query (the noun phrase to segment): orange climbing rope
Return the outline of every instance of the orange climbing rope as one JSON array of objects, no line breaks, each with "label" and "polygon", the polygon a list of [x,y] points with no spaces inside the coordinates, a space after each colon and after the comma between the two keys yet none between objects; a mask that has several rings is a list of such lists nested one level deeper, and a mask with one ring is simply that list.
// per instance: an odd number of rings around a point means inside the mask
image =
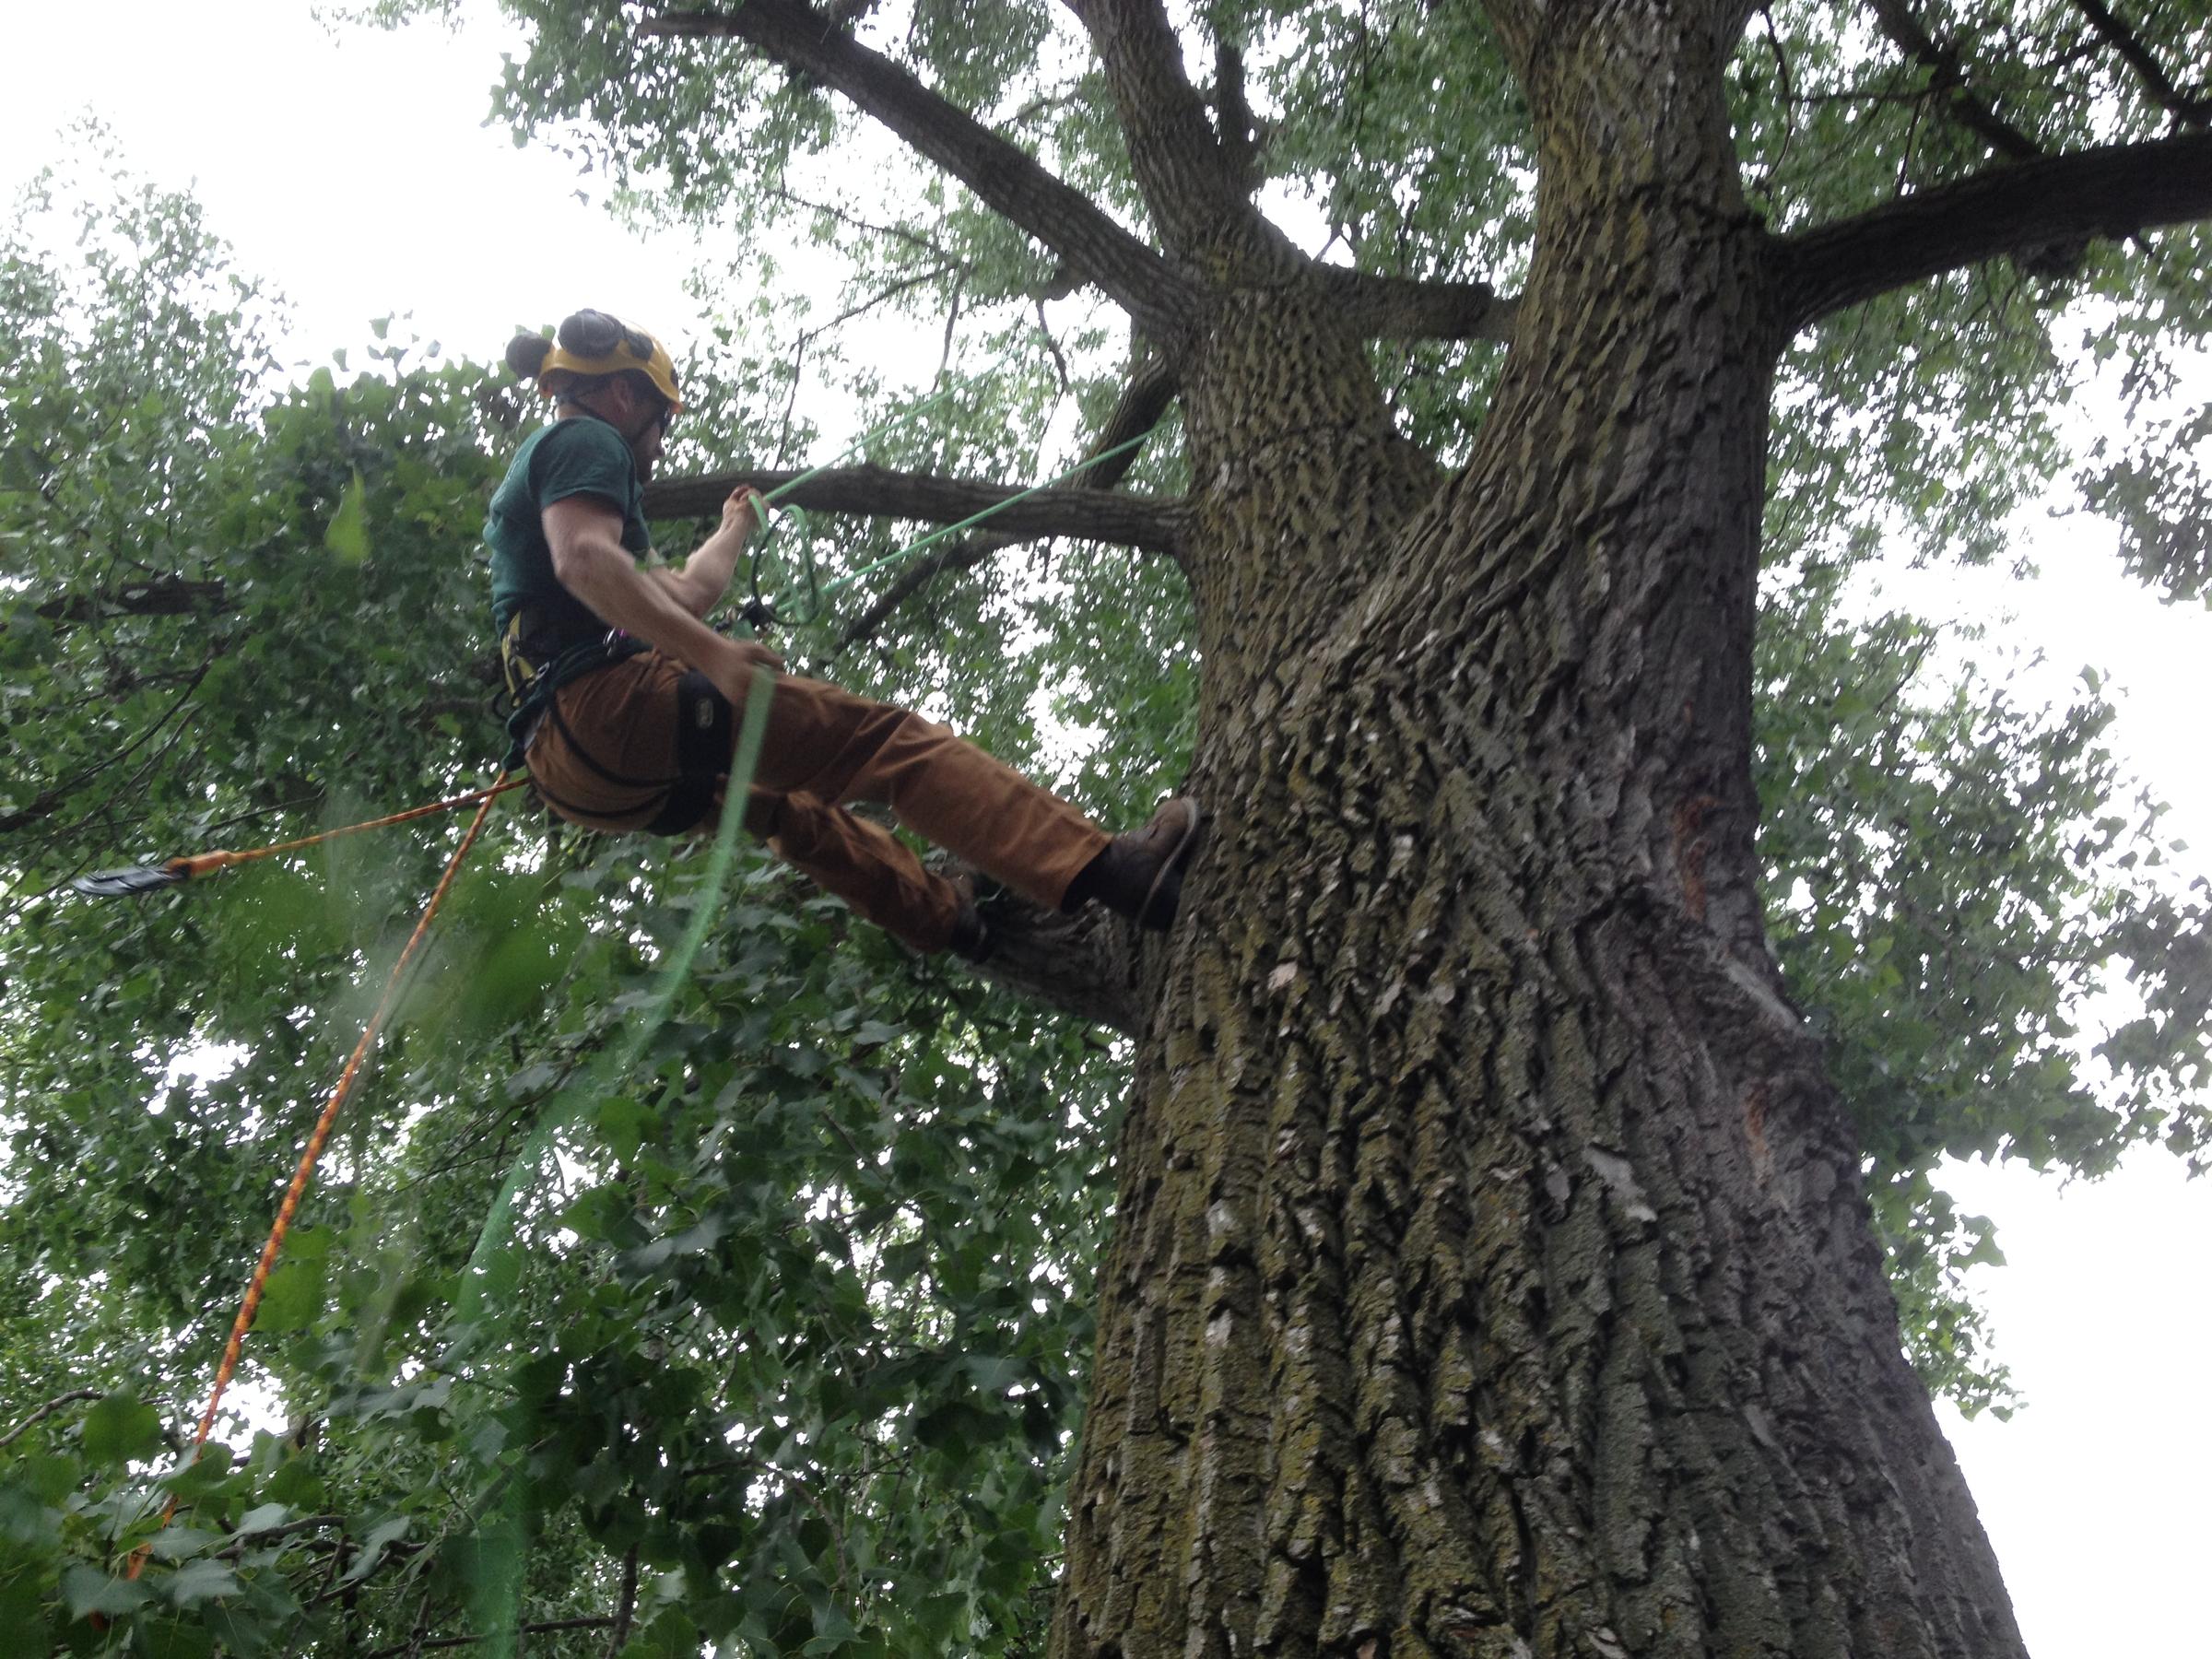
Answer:
[{"label": "orange climbing rope", "polygon": [[[479,836],[498,793],[509,786],[503,772],[500,781],[481,793],[478,809],[450,861],[391,972],[385,987],[310,1136],[284,1197],[225,1347],[209,1401],[193,1441],[195,1451],[206,1441],[221,1398],[236,1365],[245,1335],[254,1318],[269,1275],[340,1110],[350,1093],[363,1061],[376,1041],[396,1001],[403,976],[416,955],[463,862]],[[425,806],[379,821],[391,824],[437,808]]]},{"label": "orange climbing rope", "polygon": [[135,865],[73,877],[66,884],[81,894],[95,897],[135,896],[158,890],[232,866],[305,848],[342,836],[398,824],[473,803],[482,802],[505,791],[524,786],[528,778],[509,778],[505,773],[491,786],[383,817],[258,848],[238,851],[214,851],[171,859],[165,863]]},{"label": "orange climbing rope", "polygon": [[527,778],[510,778],[504,773],[490,786],[383,817],[259,848],[242,851],[215,851],[171,860],[165,867],[184,877],[198,877],[234,865],[251,862],[306,847],[351,833],[392,826],[477,802],[486,803],[500,793],[524,785]]},{"label": "orange climbing rope", "polygon": [[[480,805],[393,968],[382,994],[314,1126],[297,1165],[231,1328],[217,1372],[211,1394],[194,1438],[193,1457],[206,1445],[222,1398],[239,1360],[244,1337],[253,1322],[268,1278],[337,1117],[355,1083],[360,1068],[397,1002],[402,981],[465,858],[481,833],[497,795],[524,780],[509,781],[505,772],[488,789],[353,828],[361,829],[398,822],[474,799]],[[130,1561],[128,1577],[138,1577],[148,1547],[142,1546]],[[164,1525],[176,1512],[177,1500],[172,1496],[163,1515]],[[332,832],[283,845],[296,847],[324,839]],[[235,859],[236,854],[204,855]]]}]

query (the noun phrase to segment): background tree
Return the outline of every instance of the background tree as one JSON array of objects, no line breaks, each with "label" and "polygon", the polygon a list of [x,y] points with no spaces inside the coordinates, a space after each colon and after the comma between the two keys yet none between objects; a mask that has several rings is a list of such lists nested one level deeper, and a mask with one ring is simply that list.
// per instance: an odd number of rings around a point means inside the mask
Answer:
[{"label": "background tree", "polygon": [[[772,2],[713,19],[549,8],[510,110],[534,122],[588,112],[615,164],[665,178],[677,208],[798,226],[853,257],[841,311],[935,303],[948,359],[994,366],[950,419],[824,483],[816,504],[954,517],[986,488],[927,473],[1025,477],[1086,416],[1093,447],[1155,427],[1172,401],[1182,430],[1130,475],[1148,495],[1051,498],[1018,525],[1168,554],[1147,564],[1081,551],[1017,578],[991,540],[888,572],[810,642],[904,695],[930,695],[1007,754],[1040,759],[1040,715],[1105,727],[1070,782],[1095,804],[1125,805],[1181,773],[1222,813],[1165,950],[1039,925],[1002,975],[1137,1039],[1056,1644],[1125,1652],[2006,1651],[2018,1644],[1947,1452],[1899,1358],[1875,1260],[1887,1241],[1925,1376],[1975,1399],[1994,1385],[1941,1284],[1947,1264],[1987,1247],[1949,1229],[1925,1176],[1942,1150],[2016,1149],[2096,1168],[2152,1133],[2194,1151],[2202,1086],[2200,921],[2187,905],[2118,876],[2135,825],[2083,823],[2111,782],[2094,709],[2025,720],[1970,690],[1925,708],[1910,688],[1927,634],[1900,619],[1838,636],[1836,584],[1881,532],[1990,556],[1985,529],[2059,461],[2042,410],[2066,373],[2043,314],[2077,293],[2135,353],[2147,396],[2203,310],[2198,244],[2174,237],[2123,262],[2096,235],[2135,232],[2205,212],[2203,107],[2157,66],[2202,61],[2203,18],[2053,11],[1969,31],[1968,20],[1806,8],[1739,43],[1740,18],[1209,12],[1172,32],[1145,6],[838,18]],[[194,1477],[196,1528],[133,1589],[90,1563],[147,1529],[125,1479],[78,1479],[154,1450],[152,1418],[112,1395],[10,1489],[16,1600],[68,1641],[288,1630],[418,1646],[520,1622],[687,1652],[703,1634],[766,1650],[1023,1648],[1085,1317],[1068,1295],[1097,1225],[1102,1105],[1117,1059],[1002,999],[915,977],[868,939],[827,956],[824,911],[776,949],[778,911],[742,908],[647,1067],[593,1074],[683,900],[623,849],[550,849],[478,879],[433,994],[384,1073],[426,1111],[394,1157],[363,1144],[339,1172],[346,1218],[306,1243],[271,1327],[268,1371],[313,1420]],[[150,1371],[183,1388],[172,1332],[218,1324],[265,1207],[285,1101],[312,1095],[321,1057],[284,1035],[388,934],[389,891],[421,872],[343,865],[59,940],[18,919],[9,995],[107,1039],[11,1053],[22,1259],[46,1301],[13,1335],[22,1399]],[[173,796],[140,801],[78,781],[160,712],[44,717],[29,801],[144,807],[139,834],[272,804],[273,758],[342,753],[366,793],[447,782],[482,744],[393,719],[422,664],[464,659],[465,570],[452,556],[512,405],[465,371],[234,405],[235,474],[173,496],[225,584],[291,583],[231,633],[253,676],[191,687],[184,706],[218,735]],[[120,442],[36,443],[73,401],[66,367],[13,414],[36,485],[10,500],[45,564],[9,616],[19,661],[76,671],[212,633],[106,609],[61,554],[106,498],[130,546],[153,501]],[[868,385],[813,317],[771,310],[707,429],[794,454],[803,375]],[[2184,447],[2099,458],[2139,564],[2181,593],[2201,586],[2201,548],[2158,510],[2196,488]],[[2100,1101],[2073,1076],[2057,1023],[2115,951],[2132,959],[2147,1012],[2107,1045],[2127,1088]],[[535,1110],[578,1124],[564,1179],[464,1268],[508,1141]],[[239,1068],[162,1116],[195,1123],[148,1153],[137,1102],[188,1035],[240,1042]],[[971,193],[894,174],[879,198],[841,165],[848,98]],[[1336,264],[1299,254],[1250,205],[1320,208]],[[700,453],[715,477],[658,507],[680,515],[765,455]],[[225,1236],[182,1248],[131,1211],[213,1217]],[[1099,374],[1117,310],[1135,326],[1117,380]],[[1877,1234],[1857,1197],[1862,1147],[1875,1160]],[[1754,628],[1762,496],[1771,618]],[[837,534],[819,554],[844,562],[877,548]]]}]

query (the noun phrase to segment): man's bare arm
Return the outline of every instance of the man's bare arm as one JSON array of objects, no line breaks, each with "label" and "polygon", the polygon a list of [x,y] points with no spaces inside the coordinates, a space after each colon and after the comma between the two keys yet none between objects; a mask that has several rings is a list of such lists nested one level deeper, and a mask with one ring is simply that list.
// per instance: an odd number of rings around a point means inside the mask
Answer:
[{"label": "man's bare arm", "polygon": [[[620,540],[621,518],[610,504],[590,496],[573,496],[544,508],[541,520],[552,552],[553,572],[564,587],[607,622],[706,674],[732,700],[740,700],[756,663],[782,670],[782,657],[750,641],[734,641],[716,633],[678,598],[676,582],[692,585],[689,561],[684,572],[650,573],[641,571]],[[718,588],[707,604],[721,595]]]},{"label": "man's bare arm", "polygon": [[715,608],[731,584],[736,561],[760,527],[764,516],[759,492],[748,484],[732,491],[724,505],[721,525],[692,553],[680,570],[665,566],[653,572],[691,614],[703,619]]}]

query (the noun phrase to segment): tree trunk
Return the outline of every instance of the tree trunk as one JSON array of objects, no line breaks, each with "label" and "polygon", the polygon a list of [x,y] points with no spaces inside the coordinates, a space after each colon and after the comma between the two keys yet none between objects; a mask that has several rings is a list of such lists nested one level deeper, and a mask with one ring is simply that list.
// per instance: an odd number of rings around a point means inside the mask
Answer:
[{"label": "tree trunk", "polygon": [[[1062,1656],[1859,1654],[2017,1654],[2021,1645],[1971,1502],[1900,1346],[1844,1117],[1766,948],[1756,894],[1747,716],[1766,407],[1777,339],[1765,239],[1736,201],[1718,96],[1662,100],[1646,132],[1580,130],[1545,103],[1542,72],[1530,77],[1543,154],[1538,245],[1503,382],[1475,456],[1445,487],[1394,439],[1359,344],[1294,292],[1260,288],[1220,300],[1184,368],[1196,585],[1207,671],[1195,785],[1215,815],[1177,928],[1148,984],[1155,1008],[1123,1135],[1117,1234],[1100,1287],[1098,1346],[1053,1650]],[[1619,38],[1547,62],[1560,85],[1615,76],[1719,82],[1690,44]]]}]

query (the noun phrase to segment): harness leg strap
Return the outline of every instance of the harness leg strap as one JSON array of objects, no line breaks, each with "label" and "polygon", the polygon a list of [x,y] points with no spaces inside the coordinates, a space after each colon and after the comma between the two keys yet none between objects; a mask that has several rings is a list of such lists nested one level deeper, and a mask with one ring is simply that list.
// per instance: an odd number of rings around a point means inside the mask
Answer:
[{"label": "harness leg strap", "polygon": [[732,704],[702,672],[688,669],[677,683],[677,757],[678,774],[658,816],[644,828],[648,833],[669,836],[686,833],[700,824],[712,807],[716,790],[728,770],[734,745],[735,712]]}]

